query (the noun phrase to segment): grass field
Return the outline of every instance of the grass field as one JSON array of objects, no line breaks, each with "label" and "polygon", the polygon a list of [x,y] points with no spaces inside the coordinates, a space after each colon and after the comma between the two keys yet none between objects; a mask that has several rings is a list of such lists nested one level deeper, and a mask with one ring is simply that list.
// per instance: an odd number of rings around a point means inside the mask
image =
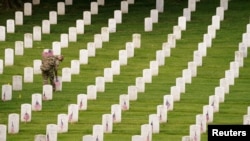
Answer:
[{"label": "grass field", "polygon": [[[101,124],[103,114],[110,113],[112,104],[119,104],[119,95],[127,93],[128,86],[135,85],[135,79],[142,76],[143,69],[149,68],[149,62],[156,59],[156,51],[162,49],[162,44],[167,41],[167,36],[173,32],[173,26],[178,25],[178,17],[183,15],[183,9],[187,7],[187,0],[169,0],[164,2],[164,12],[159,14],[159,21],[153,25],[153,31],[144,33],[144,18],[150,16],[150,10],[155,8],[155,0],[135,0],[135,4],[130,4],[128,13],[122,15],[122,23],[117,25],[117,31],[110,34],[110,41],[103,43],[102,49],[96,49],[96,57],[89,57],[88,64],[80,66],[80,75],[72,75],[72,81],[63,83],[63,90],[53,94],[53,101],[43,101],[42,111],[32,112],[32,121],[28,123],[20,123],[20,130],[18,134],[7,134],[7,141],[32,141],[36,134],[46,134],[46,124],[57,124],[57,114],[67,113],[68,104],[76,103],[77,95],[81,93],[86,94],[88,85],[95,85],[95,78],[103,75],[104,68],[111,67],[111,60],[118,60],[119,50],[125,49],[126,42],[131,42],[133,33],[141,33],[141,47],[134,50],[135,56],[128,59],[128,65],[121,66],[120,75],[115,75],[112,83],[105,83],[105,92],[97,93],[97,100],[88,100],[88,110],[79,112],[79,121],[69,125],[69,131],[58,135],[58,141],[81,141],[84,135],[92,134],[92,128],[94,124]],[[207,49],[207,56],[203,57],[201,66],[197,68],[197,76],[192,78],[192,84],[186,84],[185,93],[181,93],[181,100],[174,103],[174,110],[168,112],[168,122],[160,124],[160,133],[153,134],[152,141],[158,141],[168,140],[173,141],[179,141],[184,136],[189,135],[189,126],[195,123],[195,116],[202,113],[203,106],[208,104],[208,97],[214,94],[216,87],[220,85],[220,79],[225,77],[225,71],[230,68],[230,62],[234,61],[235,52],[242,41],[242,34],[246,32],[246,27],[249,22],[250,0],[231,0],[224,16],[224,20],[220,22],[220,29],[216,31],[216,37],[212,41],[212,47]],[[198,43],[203,42],[203,37],[212,21],[212,16],[216,15],[216,8],[220,6],[220,0],[200,0],[196,6],[196,10],[191,15],[191,21],[187,22],[187,29],[182,32],[182,38],[176,41],[176,47],[171,49],[171,56],[165,58],[165,65],[159,67],[159,74],[152,77],[152,83],[145,84],[145,92],[138,94],[138,100],[130,102],[130,110],[122,112],[122,122],[113,124],[113,133],[104,134],[104,141],[130,141],[132,136],[140,134],[141,125],[148,123],[149,115],[156,113],[157,105],[163,104],[163,96],[169,94],[171,86],[175,86],[177,78],[182,76],[182,71],[188,67],[188,62],[193,61],[193,54],[198,48]],[[4,67],[3,74],[0,74],[0,85],[12,84],[12,75],[23,75],[24,67],[32,66],[35,59],[41,59],[41,53],[44,48],[52,48],[52,42],[60,40],[60,33],[68,33],[68,28],[74,26],[77,19],[82,19],[84,11],[90,10],[90,0],[75,0],[71,6],[66,6],[66,14],[58,17],[58,23],[51,26],[51,34],[42,34],[42,41],[33,41],[33,48],[24,48],[24,56],[15,56],[14,65]],[[248,56],[244,60],[244,66],[239,68],[240,75],[235,80],[235,84],[230,86],[230,92],[226,94],[224,103],[220,103],[219,112],[214,113],[214,120],[211,124],[243,124],[243,117],[247,112],[247,108],[250,104],[250,86],[250,60]],[[79,49],[87,49],[87,43],[94,41],[94,35],[100,33],[102,27],[108,27],[108,18],[113,18],[115,10],[120,10],[120,0],[106,0],[104,6],[99,6],[98,14],[91,17],[92,23],[85,26],[85,33],[77,36],[77,42],[70,42],[68,48],[62,48],[62,54],[66,57],[59,68],[70,67],[71,60],[79,59]],[[4,48],[15,48],[15,41],[23,41],[25,33],[32,33],[33,26],[41,24],[43,19],[48,19],[49,11],[56,10],[56,0],[42,0],[40,4],[33,6],[32,16],[24,16],[24,25],[15,27],[15,34],[6,34],[6,41],[0,43],[0,59],[4,60]],[[0,101],[0,124],[8,125],[8,114],[13,113],[20,113],[21,103],[31,103],[31,94],[36,93],[42,93],[42,75],[34,75],[34,83],[23,83],[22,91],[13,91],[11,101]],[[6,26],[6,19],[14,19],[14,10],[5,11],[0,10],[0,25]],[[200,135],[202,141],[207,141],[207,132]]]}]

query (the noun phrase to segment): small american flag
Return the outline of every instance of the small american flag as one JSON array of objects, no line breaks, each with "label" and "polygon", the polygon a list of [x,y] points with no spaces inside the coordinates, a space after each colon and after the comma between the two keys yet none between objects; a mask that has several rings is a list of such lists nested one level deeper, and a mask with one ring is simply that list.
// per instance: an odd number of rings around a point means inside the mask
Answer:
[{"label": "small american flag", "polygon": [[23,119],[27,122],[30,118],[30,114],[29,116],[28,112],[25,112]]}]

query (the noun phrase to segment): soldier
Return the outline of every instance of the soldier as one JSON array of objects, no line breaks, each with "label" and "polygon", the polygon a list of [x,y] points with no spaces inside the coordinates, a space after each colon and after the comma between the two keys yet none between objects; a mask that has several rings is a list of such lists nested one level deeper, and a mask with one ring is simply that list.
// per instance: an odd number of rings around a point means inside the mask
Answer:
[{"label": "soldier", "polygon": [[42,63],[40,68],[41,68],[43,80],[43,84],[48,84],[48,80],[49,81],[53,88],[53,90],[54,92],[56,88],[55,81],[55,80],[58,81],[58,69],[60,62],[62,62],[64,58],[62,55],[55,56],[51,50],[47,51],[49,52],[44,52],[42,56],[43,56],[42,59]]}]

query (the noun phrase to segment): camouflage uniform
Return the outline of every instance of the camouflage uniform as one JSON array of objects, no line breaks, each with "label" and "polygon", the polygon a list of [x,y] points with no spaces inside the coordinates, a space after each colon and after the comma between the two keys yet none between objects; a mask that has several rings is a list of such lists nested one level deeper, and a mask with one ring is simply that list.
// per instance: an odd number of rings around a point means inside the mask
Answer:
[{"label": "camouflage uniform", "polygon": [[43,84],[48,84],[48,79],[50,83],[53,87],[53,90],[55,90],[55,83],[54,81],[56,76],[56,81],[57,79],[57,73],[60,62],[60,61],[57,56],[45,56],[47,57],[43,57],[42,61],[41,70],[42,70]]}]

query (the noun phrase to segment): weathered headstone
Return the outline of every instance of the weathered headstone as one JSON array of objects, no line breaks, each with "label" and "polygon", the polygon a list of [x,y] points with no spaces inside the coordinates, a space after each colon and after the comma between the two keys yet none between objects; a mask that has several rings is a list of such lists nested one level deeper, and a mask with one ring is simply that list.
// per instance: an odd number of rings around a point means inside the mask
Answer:
[{"label": "weathered headstone", "polygon": [[21,104],[21,112],[20,116],[22,116],[20,118],[21,122],[31,122],[32,116],[32,108],[31,104],[27,103],[23,103],[25,104]]},{"label": "weathered headstone", "polygon": [[19,120],[20,122],[20,118],[19,114],[15,113],[10,113],[8,116],[8,133],[11,134],[15,134],[19,133],[19,125],[20,127],[19,123],[20,124]]},{"label": "weathered headstone", "polygon": [[22,76],[20,75],[13,75],[12,78],[12,87],[13,91],[21,91],[22,89],[22,81],[23,83]]},{"label": "weathered headstone", "polygon": [[87,95],[85,94],[78,94],[77,97],[77,104],[79,108],[77,109],[82,110],[87,110],[87,103],[88,103],[87,99]]},{"label": "weathered headstone", "polygon": [[42,94],[38,93],[34,93],[33,95],[32,93],[32,102],[31,100],[32,107],[32,111],[41,111],[42,109]]},{"label": "weathered headstone", "polygon": [[78,115],[79,117],[79,108],[77,104],[69,104],[68,107],[68,121],[69,123],[73,123],[78,122],[78,117],[79,119]]}]

